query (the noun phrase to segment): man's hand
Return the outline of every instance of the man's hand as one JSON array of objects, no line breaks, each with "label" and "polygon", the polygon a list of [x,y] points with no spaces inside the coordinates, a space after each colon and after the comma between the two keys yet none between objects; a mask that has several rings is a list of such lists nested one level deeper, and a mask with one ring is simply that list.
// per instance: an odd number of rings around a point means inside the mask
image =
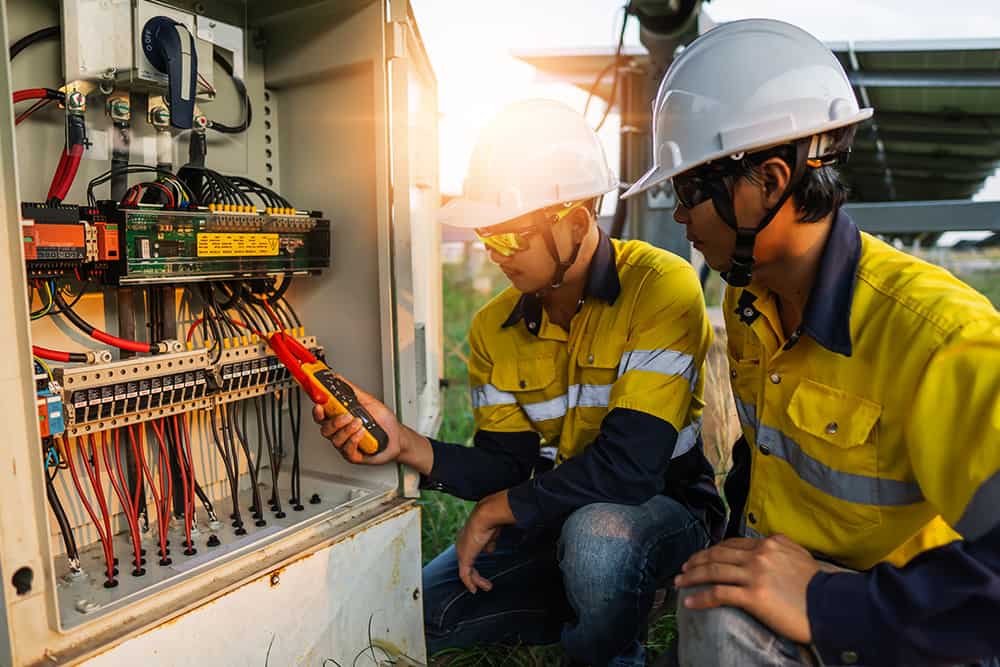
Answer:
[{"label": "man's hand", "polygon": [[482,551],[492,553],[501,529],[504,525],[516,523],[509,504],[505,490],[486,497],[479,501],[456,538],[456,547],[460,578],[470,593],[475,594],[479,589],[487,591],[492,590],[492,583],[480,575],[474,566],[475,560]]},{"label": "man's hand", "polygon": [[400,458],[401,450],[402,428],[395,416],[385,405],[366,392],[351,384],[361,404],[388,435],[388,445],[384,451],[374,456],[366,456],[359,449],[359,445],[365,433],[361,420],[349,414],[344,414],[333,417],[327,417],[321,406],[313,406],[313,417],[316,422],[321,424],[321,434],[329,439],[345,459],[353,463],[364,463],[376,465],[394,461]]},{"label": "man's hand", "polygon": [[701,609],[728,606],[743,609],[776,632],[796,642],[807,644],[811,642],[811,633],[807,613],[807,586],[820,566],[809,552],[784,535],[776,535],[763,539],[733,538],[695,554],[682,567],[682,573],[675,578],[677,588],[708,584],[707,588],[684,598],[682,602],[688,609]]}]

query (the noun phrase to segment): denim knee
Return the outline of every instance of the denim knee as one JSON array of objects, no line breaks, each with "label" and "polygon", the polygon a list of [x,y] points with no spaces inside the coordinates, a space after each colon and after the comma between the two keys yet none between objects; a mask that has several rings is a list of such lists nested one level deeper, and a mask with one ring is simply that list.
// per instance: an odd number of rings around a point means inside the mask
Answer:
[{"label": "denim knee", "polygon": [[559,549],[559,564],[567,591],[601,591],[600,597],[606,599],[622,588],[634,588],[638,583],[637,565],[645,546],[640,543],[637,527],[630,517],[619,511],[616,505],[604,503],[596,503],[577,509],[565,522],[561,533]]},{"label": "denim knee", "polygon": [[796,644],[776,634],[743,610],[726,606],[709,609],[693,610],[684,606],[684,598],[706,587],[699,586],[680,590],[678,595],[677,624],[679,660],[681,667],[708,665],[728,666],[737,665],[748,667],[801,664],[799,650]]}]

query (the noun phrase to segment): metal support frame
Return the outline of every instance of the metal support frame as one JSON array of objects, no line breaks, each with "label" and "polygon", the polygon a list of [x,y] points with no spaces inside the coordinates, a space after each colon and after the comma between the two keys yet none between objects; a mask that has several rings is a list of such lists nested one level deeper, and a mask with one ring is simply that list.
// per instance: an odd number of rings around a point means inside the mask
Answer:
[{"label": "metal support frame", "polygon": [[846,204],[845,210],[862,230],[875,234],[910,234],[933,233],[948,231],[1000,231],[1000,201],[945,200],[941,201],[921,201],[858,203]]},{"label": "metal support frame", "polygon": [[993,88],[1000,87],[1000,71],[922,71],[888,71],[868,72],[854,71],[848,72],[848,77],[852,85],[871,88],[882,87],[913,88]]}]

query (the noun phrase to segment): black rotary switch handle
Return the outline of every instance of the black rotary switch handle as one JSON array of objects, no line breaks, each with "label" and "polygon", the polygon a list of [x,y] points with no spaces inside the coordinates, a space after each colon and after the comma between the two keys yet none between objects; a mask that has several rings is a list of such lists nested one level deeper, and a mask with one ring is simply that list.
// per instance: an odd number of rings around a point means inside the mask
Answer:
[{"label": "black rotary switch handle", "polygon": [[142,46],[147,58],[154,67],[168,76],[168,96],[171,126],[180,129],[188,129],[192,128],[197,82],[198,64],[194,37],[185,25],[165,16],[157,16],[147,21],[142,30]]}]

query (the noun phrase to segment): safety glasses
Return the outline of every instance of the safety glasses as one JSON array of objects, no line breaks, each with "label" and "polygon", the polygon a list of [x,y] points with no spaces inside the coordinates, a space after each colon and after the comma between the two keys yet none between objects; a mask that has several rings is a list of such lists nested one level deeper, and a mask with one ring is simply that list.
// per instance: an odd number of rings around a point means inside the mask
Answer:
[{"label": "safety glasses", "polygon": [[687,209],[692,209],[711,198],[712,193],[711,186],[716,179],[708,178],[700,174],[688,172],[675,176],[671,180],[675,194],[679,203]]},{"label": "safety glasses", "polygon": [[578,202],[563,207],[556,211],[551,210],[538,212],[531,214],[534,220],[531,226],[519,230],[506,232],[491,232],[489,228],[475,229],[476,236],[488,249],[492,250],[505,257],[509,257],[528,248],[530,244],[530,237],[538,233],[541,225],[546,224],[556,224],[583,203]]}]

